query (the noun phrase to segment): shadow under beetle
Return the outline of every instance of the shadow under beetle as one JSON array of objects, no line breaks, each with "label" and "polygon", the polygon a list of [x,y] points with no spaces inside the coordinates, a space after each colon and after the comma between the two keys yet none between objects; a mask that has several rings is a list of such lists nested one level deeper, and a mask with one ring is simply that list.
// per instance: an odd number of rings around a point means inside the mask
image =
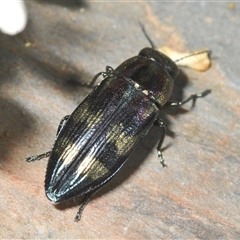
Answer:
[{"label": "shadow under beetle", "polygon": [[49,157],[45,181],[45,188],[46,194],[49,200],[56,203],[81,195],[84,195],[74,221],[79,221],[83,210],[89,200],[90,196],[115,176],[115,175],[121,168],[128,158],[130,154],[139,143],[153,125],[157,123],[160,129],[160,139],[157,148],[158,157],[163,167],[166,167],[162,155],[161,148],[165,135],[165,128],[164,123],[159,117],[159,112],[163,109],[180,106],[192,100],[203,97],[210,93],[210,89],[199,94],[195,94],[181,102],[172,102],[168,101],[172,93],[175,78],[178,74],[178,67],[172,60],[162,53],[151,48],[143,48],[138,55],[125,61],[115,69],[106,66],[106,71],[98,73],[87,86],[93,86],[97,78],[101,75],[105,78],[102,81],[70,115],[63,118],[58,128],[55,142],[51,151],[45,153],[37,156],[33,156],[26,159],[29,162],[41,159],[45,157]]}]

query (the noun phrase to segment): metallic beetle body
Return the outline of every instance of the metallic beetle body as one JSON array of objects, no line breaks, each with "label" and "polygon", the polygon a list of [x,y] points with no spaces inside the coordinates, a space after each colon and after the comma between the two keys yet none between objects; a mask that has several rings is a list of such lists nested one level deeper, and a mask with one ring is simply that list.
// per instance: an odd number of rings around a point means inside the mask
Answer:
[{"label": "metallic beetle body", "polygon": [[44,157],[49,157],[45,182],[45,189],[47,197],[54,203],[60,202],[80,195],[84,196],[75,219],[76,221],[80,220],[81,214],[91,195],[110,180],[122,167],[135,147],[147,133],[154,123],[158,124],[161,130],[159,143],[157,147],[157,153],[163,167],[166,166],[162,157],[161,148],[165,134],[165,127],[163,122],[159,117],[159,113],[161,109],[169,107],[176,107],[186,103],[197,98],[203,97],[210,93],[209,89],[202,93],[193,95],[181,102],[170,102],[168,101],[172,93],[174,81],[178,73],[178,68],[172,60],[163,54],[151,48],[145,48],[140,51],[139,55],[131,58],[125,61],[118,67],[114,70],[108,66],[106,72],[101,72],[94,77],[90,85],[93,85],[98,76],[103,75],[105,78],[87,97],[75,110],[70,116],[65,116],[59,126],[56,139],[52,150],[46,153],[40,155],[27,158],[27,162],[38,160]]},{"label": "metallic beetle body", "polygon": [[[106,78],[92,92],[74,111],[60,130],[50,156],[47,169],[45,184],[46,193],[49,199],[54,202],[59,202],[73,197],[77,195],[82,195],[96,190],[112,178],[121,168],[134,148],[145,135],[157,119],[159,111],[159,106],[164,105],[172,93],[173,84],[173,80],[169,73],[157,62],[152,58],[140,56],[136,56],[124,62],[114,71],[114,75]],[[159,57],[158,52],[150,48],[146,48],[140,52],[151,52],[155,54]],[[175,63],[171,60],[165,57],[175,68],[177,70]]]}]

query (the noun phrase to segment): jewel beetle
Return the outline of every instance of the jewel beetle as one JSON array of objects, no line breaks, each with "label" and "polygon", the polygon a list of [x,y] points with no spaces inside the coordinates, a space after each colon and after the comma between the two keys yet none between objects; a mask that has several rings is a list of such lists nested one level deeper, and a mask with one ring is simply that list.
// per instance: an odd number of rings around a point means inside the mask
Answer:
[{"label": "jewel beetle", "polygon": [[206,90],[199,94],[195,94],[181,102],[169,100],[173,90],[174,80],[178,74],[178,68],[175,62],[162,53],[152,48],[144,48],[135,56],[125,61],[116,68],[106,67],[106,71],[98,73],[88,85],[93,86],[97,78],[102,75],[104,79],[94,89],[78,107],[74,110],[72,114],[63,118],[58,128],[55,142],[51,151],[45,153],[40,155],[29,157],[25,160],[29,162],[41,159],[45,157],[49,157],[45,180],[45,190],[47,198],[54,203],[58,203],[62,201],[82,195],[83,196],[76,216],[74,221],[79,221],[83,210],[89,200],[90,196],[114,177],[124,164],[133,150],[147,133],[154,123],[160,127],[160,135],[157,150],[158,157],[163,167],[166,167],[162,155],[161,148],[165,135],[165,127],[164,123],[159,116],[159,112],[163,109],[180,106],[190,101],[194,101],[209,94],[211,90]]}]

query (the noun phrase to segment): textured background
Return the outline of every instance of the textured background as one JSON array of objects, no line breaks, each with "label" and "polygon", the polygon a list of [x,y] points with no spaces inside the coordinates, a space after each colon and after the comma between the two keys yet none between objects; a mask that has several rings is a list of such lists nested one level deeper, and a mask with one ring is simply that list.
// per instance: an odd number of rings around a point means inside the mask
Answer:
[{"label": "textured background", "polygon": [[[184,2],[166,3],[162,2],[98,2],[26,1],[29,17],[27,27],[22,33],[11,37],[0,33],[0,186],[1,190],[0,203],[0,238],[88,238],[163,239],[170,238],[229,239],[240,238],[240,178],[239,142],[240,128],[240,93],[239,74],[240,4],[236,3],[235,8],[230,8],[228,3]],[[71,113],[80,102],[90,93],[91,89],[81,87],[78,82],[89,82],[96,73],[104,70],[106,65],[116,68],[122,61],[137,54],[143,48],[149,45],[138,24],[139,19],[157,46],[166,45],[180,51],[193,50],[207,48],[212,50],[212,67],[204,73],[183,68],[176,82],[173,98],[178,100],[206,89],[212,89],[212,94],[202,99],[198,100],[193,110],[190,103],[177,111],[162,112],[162,116],[168,128],[168,135],[164,143],[164,157],[168,165],[166,169],[162,168],[157,158],[155,149],[158,141],[158,129],[153,128],[114,180],[96,194],[87,206],[80,223],[75,223],[73,220],[78,209],[77,201],[71,201],[55,206],[50,203],[45,196],[43,185],[47,160],[29,164],[24,161],[25,157],[44,152],[50,149],[54,140],[58,124],[62,117]]]}]

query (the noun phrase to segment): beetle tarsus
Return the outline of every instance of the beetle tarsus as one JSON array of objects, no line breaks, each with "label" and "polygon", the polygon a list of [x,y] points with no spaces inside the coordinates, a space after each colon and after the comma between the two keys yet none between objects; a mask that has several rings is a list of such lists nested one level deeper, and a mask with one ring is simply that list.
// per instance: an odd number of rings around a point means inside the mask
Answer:
[{"label": "beetle tarsus", "polygon": [[51,151],[47,151],[49,152],[45,152],[45,153],[34,156],[28,157],[26,159],[27,162],[32,162],[37,160],[41,160],[43,158],[49,157],[51,153]]},{"label": "beetle tarsus", "polygon": [[[43,158],[49,157],[50,156],[52,151],[47,151],[49,152],[46,152],[42,154],[37,155],[29,157],[26,158],[27,163],[28,162],[32,162],[34,161],[41,160]],[[64,126],[66,122],[70,116],[71,115],[65,115],[67,116],[63,117],[59,124],[57,132],[56,137],[57,138],[61,130]]]},{"label": "beetle tarsus", "polygon": [[161,134],[159,142],[157,148],[158,157],[160,160],[161,165],[162,163],[163,168],[168,166],[166,165],[162,155],[161,148],[165,137],[166,131],[165,125],[162,119],[158,119],[157,123],[161,129]]},{"label": "beetle tarsus", "polygon": [[90,199],[91,194],[86,195],[84,198],[83,198],[78,211],[75,217],[74,221],[76,222],[80,221],[82,214],[83,211],[85,207],[88,203]]},{"label": "beetle tarsus", "polygon": [[159,149],[157,152],[158,153],[158,157],[160,160],[160,162],[163,168],[168,166],[166,165],[162,155],[162,153]]},{"label": "beetle tarsus", "polygon": [[205,90],[204,92],[196,94],[191,95],[186,99],[182,101],[176,102],[178,101],[170,101],[165,104],[164,108],[176,107],[181,106],[186,103],[190,101],[194,101],[193,102],[192,106],[194,106],[197,98],[201,98],[204,97],[210,93],[211,93],[211,90],[209,89]]}]

